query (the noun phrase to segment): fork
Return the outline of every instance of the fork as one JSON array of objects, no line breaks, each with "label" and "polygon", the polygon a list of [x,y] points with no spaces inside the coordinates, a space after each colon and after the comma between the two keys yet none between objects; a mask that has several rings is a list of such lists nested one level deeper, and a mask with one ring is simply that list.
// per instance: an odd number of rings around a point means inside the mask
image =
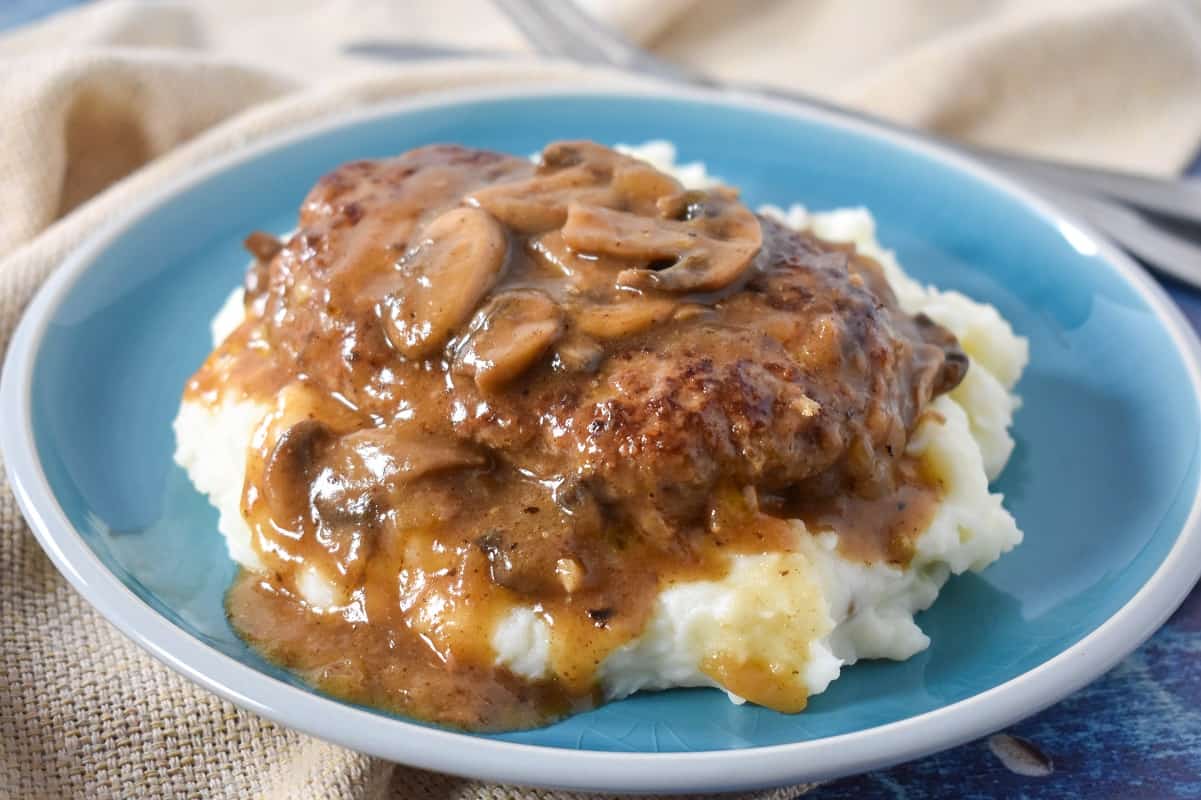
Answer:
[{"label": "fork", "polygon": [[[613,66],[674,82],[716,89],[731,89],[818,109],[957,150],[1014,177],[1086,221],[1144,264],[1201,288],[1201,245],[1179,231],[1201,229],[1201,182],[1186,179],[1166,180],[1095,168],[1046,161],[960,144],[858,111],[847,109],[807,95],[758,84],[727,83],[662,60],[634,45],[566,0],[493,0],[522,33],[531,46],[543,55],[581,62]],[[1174,220],[1171,226],[1157,224],[1156,214]]]}]

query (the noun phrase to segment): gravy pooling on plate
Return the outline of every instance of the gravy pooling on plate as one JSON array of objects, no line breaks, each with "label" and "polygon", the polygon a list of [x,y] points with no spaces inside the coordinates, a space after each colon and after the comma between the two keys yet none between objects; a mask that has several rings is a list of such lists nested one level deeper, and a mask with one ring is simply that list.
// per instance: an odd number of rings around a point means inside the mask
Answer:
[{"label": "gravy pooling on plate", "polygon": [[[256,260],[246,277],[245,319],[188,384],[187,399],[207,402],[232,389],[275,409],[256,431],[241,506],[267,574],[244,572],[227,597],[232,624],[262,652],[332,694],[449,725],[486,731],[534,726],[598,702],[595,673],[607,654],[641,634],[659,591],[673,583],[721,576],[732,555],[793,549],[796,517],[816,531],[841,523],[838,548],[850,559],[904,565],[938,502],[939,483],[903,452],[929,401],[961,382],[969,362],[950,333],[927,318],[902,313],[877,264],[846,246],[827,243],[751,213],[729,188],[691,191],[646,164],[590,142],[563,142],[547,146],[539,163],[455,146],[426,147],[391,159],[350,163],[321,179],[302,205],[298,229],[285,242],[257,233],[246,241]],[[516,605],[534,605],[552,627],[552,679],[531,682],[494,663],[489,631]],[[754,659],[726,659],[705,666],[741,695],[779,710],[800,711],[807,699]],[[335,589],[334,610],[317,613],[292,591],[301,571],[315,568]]]}]

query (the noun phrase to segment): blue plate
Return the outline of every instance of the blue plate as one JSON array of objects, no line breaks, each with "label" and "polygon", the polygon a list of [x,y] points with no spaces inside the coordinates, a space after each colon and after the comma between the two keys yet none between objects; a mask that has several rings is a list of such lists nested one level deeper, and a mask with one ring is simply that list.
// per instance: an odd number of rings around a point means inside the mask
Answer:
[{"label": "blue plate", "polygon": [[[96,236],[64,265],[31,306],[10,350],[2,388],[2,440],[11,477],[31,526],[57,564],[89,601],[150,652],[214,691],[283,723],[393,760],[496,780],[611,790],[716,790],[826,777],[918,755],[997,728],[1052,702],[1101,673],[1142,641],[1178,604],[1201,570],[1197,503],[1201,433],[1196,340],[1168,300],[1136,267],[1101,240],[1009,183],[955,156],[858,123],[760,101],[681,92],[612,94],[510,89],[439,97],[339,119],[250,149],[189,176]],[[915,277],[994,304],[1030,342],[1031,363],[1018,389],[1025,402],[1016,420],[1017,451],[997,486],[1027,536],[1024,544],[982,574],[952,578],[937,605],[918,619],[933,646],[906,663],[867,663],[852,668],[800,716],[732,705],[716,690],[691,690],[639,695],[543,729],[489,737],[447,732],[323,697],[257,657],[230,631],[221,598],[234,570],[216,528],[216,514],[173,463],[171,427],[184,382],[209,352],[208,322],[246,266],[240,241],[251,229],[288,230],[306,190],[320,175],[346,160],[384,156],[430,142],[456,142],[524,155],[557,138],[590,138],[609,143],[665,138],[677,143],[682,160],[699,160],[742,191],[749,205],[802,203],[813,209],[865,204],[877,217],[879,237]]]}]

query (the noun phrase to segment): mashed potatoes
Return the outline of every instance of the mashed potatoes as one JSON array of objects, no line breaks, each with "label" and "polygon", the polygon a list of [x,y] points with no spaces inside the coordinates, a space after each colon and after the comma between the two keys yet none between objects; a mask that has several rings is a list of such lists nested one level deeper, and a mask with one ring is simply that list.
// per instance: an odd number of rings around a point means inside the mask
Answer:
[{"label": "mashed potatoes", "polygon": [[[1027,346],[993,308],[956,293],[922,286],[904,273],[892,254],[876,241],[872,216],[862,208],[813,213],[795,205],[791,209],[765,208],[762,212],[829,241],[851,243],[881,264],[904,312],[925,314],[955,334],[972,362],[965,380],[951,393],[934,399],[907,448],[942,486],[942,499],[927,530],[917,538],[915,555],[905,568],[849,560],[839,552],[837,532],[808,533],[797,520],[794,552],[734,556],[730,571],[720,580],[677,583],[661,591],[644,634],[606,656],[597,674],[607,698],[619,698],[642,689],[711,685],[726,690],[736,703],[749,698],[781,708],[780,697],[822,693],[843,667],[863,658],[905,659],[926,648],[930,641],[914,622],[914,615],[932,604],[949,575],[985,567],[1021,541],[1022,533],[988,484],[1003,468],[1014,446],[1008,430],[1019,401],[1011,392],[1027,361]],[[235,560],[252,571],[263,568],[240,510],[247,450],[269,408],[228,395],[212,405],[184,402],[175,423],[178,462],[220,512],[219,527]],[[516,607],[494,629],[491,640],[497,663],[533,680],[553,674],[551,628],[537,607]],[[624,150],[671,174],[691,189],[713,184],[701,164],[675,165],[674,147],[658,142]],[[317,610],[337,605],[334,587],[315,571],[300,575],[296,590]],[[236,291],[212,323],[215,344],[241,323],[241,293]]]}]

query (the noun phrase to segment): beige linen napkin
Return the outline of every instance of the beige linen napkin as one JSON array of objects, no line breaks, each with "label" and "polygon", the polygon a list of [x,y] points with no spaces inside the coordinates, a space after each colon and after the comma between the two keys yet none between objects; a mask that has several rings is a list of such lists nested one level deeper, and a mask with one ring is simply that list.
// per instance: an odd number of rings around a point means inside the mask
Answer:
[{"label": "beige linen napkin", "polygon": [[[255,3],[214,0],[194,4],[105,2],[0,38],[0,341],[5,348],[21,311],[40,283],[91,230],[188,168],[272,132],[338,111],[439,88],[540,80],[618,81],[610,74],[513,58],[488,62],[460,58],[390,66],[347,55],[344,48],[375,42],[520,51],[517,33],[486,4],[464,0],[261,0]],[[808,0],[742,3],[695,0],[587,0],[597,13],[673,58],[726,75],[792,85],[980,142],[1164,173],[1174,171],[1191,155],[1201,133],[1201,4],[1149,0],[909,0]],[[275,726],[194,687],[128,643],[67,586],[29,535],[6,483],[0,493],[0,794],[19,798],[108,797],[303,798],[559,798],[579,795],[491,786],[391,765]],[[790,798],[802,786],[761,795]]]}]

